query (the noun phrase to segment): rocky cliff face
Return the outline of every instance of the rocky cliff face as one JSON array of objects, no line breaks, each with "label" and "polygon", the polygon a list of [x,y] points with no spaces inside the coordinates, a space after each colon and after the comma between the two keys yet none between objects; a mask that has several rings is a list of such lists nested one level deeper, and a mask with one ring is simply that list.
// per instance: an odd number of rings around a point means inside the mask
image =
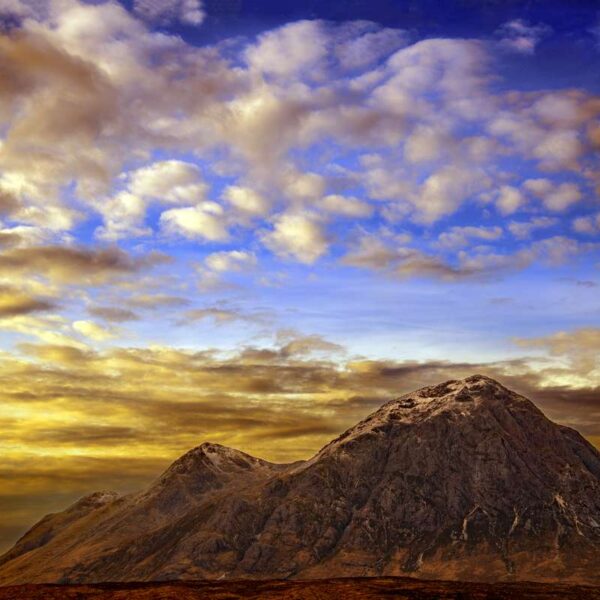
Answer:
[{"label": "rocky cliff face", "polygon": [[528,400],[481,375],[422,389],[390,402],[327,445],[309,461],[279,466],[215,444],[204,444],[178,459],[148,490],[122,498],[104,493],[84,499],[63,513],[46,517],[0,559],[0,583],[71,582],[249,577],[254,578],[398,575],[487,581],[523,579],[600,583],[600,454],[575,431],[552,423]]}]

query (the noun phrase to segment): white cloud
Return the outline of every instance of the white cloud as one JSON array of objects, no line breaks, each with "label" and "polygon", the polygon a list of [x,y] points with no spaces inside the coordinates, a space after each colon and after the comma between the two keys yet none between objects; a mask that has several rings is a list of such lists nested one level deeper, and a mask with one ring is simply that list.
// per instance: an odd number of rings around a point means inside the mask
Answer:
[{"label": "white cloud", "polygon": [[312,264],[327,252],[329,245],[329,240],[322,226],[313,215],[285,213],[278,216],[274,219],[274,226],[272,230],[263,233],[262,238],[263,244],[277,255],[287,258],[293,258],[305,264]]},{"label": "white cloud", "polygon": [[224,191],[222,197],[233,206],[244,213],[256,216],[263,216],[268,213],[270,207],[267,199],[251,188],[239,186],[227,186]]},{"label": "white cloud", "polygon": [[154,199],[161,202],[172,203],[194,203],[203,201],[205,197],[207,186],[202,180],[200,169],[194,164],[176,160],[167,160],[150,164],[135,171],[130,174],[128,187],[132,194],[142,197]]},{"label": "white cloud", "polygon": [[501,187],[499,193],[497,201],[497,207],[501,214],[508,215],[518,211],[525,202],[525,198],[519,189],[512,186],[505,185]]},{"label": "white cloud", "polygon": [[99,239],[110,241],[115,241],[123,238],[136,237],[151,234],[151,229],[144,226],[144,221],[146,214],[146,204],[140,197],[129,192],[122,192],[113,197],[103,202],[98,208],[104,218],[104,225],[96,229],[95,234]]},{"label": "white cloud", "polygon": [[189,239],[203,239],[209,241],[222,241],[228,239],[229,235],[223,217],[223,210],[221,206],[212,202],[205,202],[195,206],[171,209],[163,212],[160,217],[160,221],[163,231],[168,234],[180,235]]},{"label": "white cloud", "polygon": [[82,335],[95,341],[105,341],[115,337],[115,332],[107,328],[101,326],[91,321],[81,320],[73,322],[72,327],[74,330]]},{"label": "white cloud", "polygon": [[480,170],[453,166],[442,168],[428,177],[421,187],[418,200],[415,202],[417,211],[416,220],[426,223],[433,223],[441,217],[454,212],[458,207],[478,193],[489,187],[490,183],[489,177]]},{"label": "white cloud", "polygon": [[327,55],[327,39],[324,25],[319,21],[300,21],[283,26],[278,29],[260,35],[256,44],[248,48],[246,52],[246,59],[250,67],[262,73],[283,77],[290,77],[305,73],[314,74],[314,70]]}]

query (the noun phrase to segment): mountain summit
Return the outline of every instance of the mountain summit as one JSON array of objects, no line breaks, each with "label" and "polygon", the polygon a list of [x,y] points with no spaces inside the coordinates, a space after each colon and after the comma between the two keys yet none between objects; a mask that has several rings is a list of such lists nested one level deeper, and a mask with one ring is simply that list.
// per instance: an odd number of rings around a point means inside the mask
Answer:
[{"label": "mountain summit", "polygon": [[550,422],[532,402],[487,377],[477,375],[420,389],[390,402],[322,448],[311,460],[279,466],[216,444],[203,444],[180,457],[149,489],[125,497],[105,492],[86,497],[62,513],[46,516],[0,559],[0,584],[35,582],[78,582],[181,579],[364,576],[410,574],[417,577],[490,581],[519,579],[600,583],[600,453],[574,430]]}]

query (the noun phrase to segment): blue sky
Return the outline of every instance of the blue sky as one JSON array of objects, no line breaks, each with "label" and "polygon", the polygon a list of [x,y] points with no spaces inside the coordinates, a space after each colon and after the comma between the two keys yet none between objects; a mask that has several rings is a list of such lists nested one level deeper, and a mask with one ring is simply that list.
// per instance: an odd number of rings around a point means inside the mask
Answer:
[{"label": "blue sky", "polygon": [[[537,338],[596,326],[597,242],[600,227],[598,157],[600,130],[598,11],[594,3],[539,2],[474,4],[466,2],[396,3],[385,1],[346,3],[217,2],[137,0],[133,3],[15,2],[3,6],[4,52],[9,71],[0,160],[5,248],[6,348],[22,349],[51,338],[67,346],[96,348],[180,344],[188,348],[233,348],[252,343],[275,344],[279,330],[295,330],[298,336],[320,335],[344,346],[348,356],[428,360],[458,355],[466,361],[480,355],[497,360],[523,352],[516,339]],[[112,318],[107,307],[130,311]],[[89,262],[92,274],[78,278]]]}]

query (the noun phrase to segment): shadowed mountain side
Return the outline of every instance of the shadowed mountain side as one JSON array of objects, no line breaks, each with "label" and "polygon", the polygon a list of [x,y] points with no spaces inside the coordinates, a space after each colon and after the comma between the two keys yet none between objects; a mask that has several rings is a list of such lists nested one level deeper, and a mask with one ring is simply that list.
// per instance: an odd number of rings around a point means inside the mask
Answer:
[{"label": "shadowed mountain side", "polygon": [[141,493],[119,498],[104,494],[98,502],[84,499],[63,513],[46,517],[0,559],[0,583],[126,581],[220,578],[327,578],[333,576],[371,576],[411,574],[420,578],[489,581],[531,580],[600,583],[600,453],[575,431],[552,423],[527,399],[480,375],[427,387],[390,402],[327,445],[309,461],[279,466],[215,444],[203,444],[176,461],[153,485]]}]

